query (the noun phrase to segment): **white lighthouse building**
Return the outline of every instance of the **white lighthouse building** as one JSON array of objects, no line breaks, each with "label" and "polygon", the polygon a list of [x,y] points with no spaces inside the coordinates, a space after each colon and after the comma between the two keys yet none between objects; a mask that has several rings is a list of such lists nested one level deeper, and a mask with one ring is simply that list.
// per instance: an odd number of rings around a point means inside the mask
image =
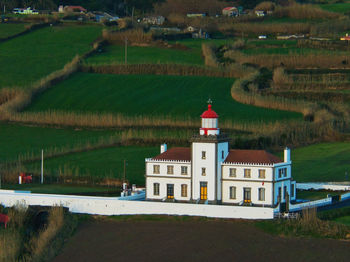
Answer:
[{"label": "white lighthouse building", "polygon": [[191,148],[175,147],[168,150],[166,145],[162,145],[160,154],[152,158],[146,159],[146,199],[157,201],[170,201],[215,204],[263,206],[275,206],[279,203],[285,203],[296,199],[296,188],[291,176],[291,169],[290,150],[286,147],[283,161],[277,157],[263,150],[229,150],[229,138],[225,134],[221,134],[218,125],[218,116],[209,103],[208,110],[201,115],[202,123],[199,133],[191,138]]}]

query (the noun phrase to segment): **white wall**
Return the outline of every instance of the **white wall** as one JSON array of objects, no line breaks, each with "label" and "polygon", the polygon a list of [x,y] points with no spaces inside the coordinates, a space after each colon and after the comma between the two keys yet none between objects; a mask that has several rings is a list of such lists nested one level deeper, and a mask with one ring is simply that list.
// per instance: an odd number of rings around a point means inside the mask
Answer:
[{"label": "white wall", "polygon": [[[223,167],[223,179],[235,179],[251,181],[253,180],[260,181],[273,181],[273,168],[270,166],[266,166],[246,165],[232,164],[228,164],[224,163],[222,169]],[[245,178],[244,175],[244,169],[251,169],[251,178]],[[229,169],[231,168],[236,168],[236,177],[230,177],[229,174]],[[263,179],[259,178],[259,169],[264,169],[265,171],[265,179]]]},{"label": "white wall", "polygon": [[[167,184],[174,184],[174,198],[177,200],[181,200],[185,201],[186,200],[190,200],[191,196],[191,180],[190,178],[186,179],[182,178],[183,179],[168,178],[150,177],[145,178],[147,179],[146,184],[147,184],[146,197],[148,199],[165,199],[167,196]],[[154,191],[153,190],[153,184],[155,183],[159,183],[160,185],[159,192],[159,196],[157,196],[153,195]],[[181,185],[186,183],[187,187],[187,197],[181,197]]]},{"label": "white wall", "polygon": [[[175,161],[147,161],[146,164],[146,175],[149,176],[157,176],[176,177],[191,177],[191,163],[189,162]],[[154,174],[153,171],[153,166],[155,165],[159,165],[160,167],[160,173],[158,174]],[[174,174],[167,174],[167,166],[173,166],[174,170]],[[181,166],[186,166],[187,168],[187,175],[182,175],[181,172]]]},{"label": "white wall", "polygon": [[21,203],[27,205],[38,205],[47,206],[60,205],[69,208],[70,212],[103,215],[127,215],[150,214],[180,215],[199,216],[223,218],[263,219],[273,219],[273,214],[274,210],[271,208],[249,207],[214,205],[174,203],[139,201],[126,201],[103,197],[93,197],[79,196],[57,195],[34,194],[22,193],[14,193],[10,191],[0,190],[0,204],[7,206],[12,206]]},{"label": "white wall", "polygon": [[[193,199],[196,200],[200,198],[200,182],[207,182],[207,192],[208,200],[212,201],[216,199],[215,194],[215,177],[216,169],[215,171],[216,151],[215,149],[217,144],[213,143],[203,143],[193,142],[192,145],[192,164],[193,172],[192,170],[193,177],[193,181],[192,185],[193,191]],[[202,151],[206,151],[206,159],[202,159]],[[202,176],[202,168],[206,168],[206,176]]]},{"label": "white wall", "polygon": [[348,191],[350,190],[350,186],[348,185],[338,185],[326,183],[297,183],[296,185],[297,189],[304,190],[311,190],[309,189],[318,190],[323,190],[340,191]]},{"label": "white wall", "polygon": [[[238,181],[223,181],[223,197],[222,202],[225,203],[231,203],[238,204],[242,203],[243,199],[244,199],[243,192],[243,188],[251,188],[251,201],[253,204],[264,205],[272,205],[272,192],[273,184],[270,182],[265,182],[263,186],[261,182]],[[262,201],[258,200],[258,189],[260,188],[265,188],[265,201]],[[230,199],[230,191],[229,191],[231,186],[235,186],[236,188],[236,199]]]}]

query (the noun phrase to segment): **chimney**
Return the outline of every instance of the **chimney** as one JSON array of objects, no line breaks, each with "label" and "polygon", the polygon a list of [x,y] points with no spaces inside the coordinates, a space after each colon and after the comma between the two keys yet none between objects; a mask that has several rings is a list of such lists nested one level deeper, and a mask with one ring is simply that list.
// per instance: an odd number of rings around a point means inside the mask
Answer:
[{"label": "chimney", "polygon": [[284,150],[284,162],[286,163],[291,161],[290,152],[290,150],[287,146]]},{"label": "chimney", "polygon": [[167,151],[167,144],[163,143],[165,144],[161,144],[160,153],[163,153]]}]

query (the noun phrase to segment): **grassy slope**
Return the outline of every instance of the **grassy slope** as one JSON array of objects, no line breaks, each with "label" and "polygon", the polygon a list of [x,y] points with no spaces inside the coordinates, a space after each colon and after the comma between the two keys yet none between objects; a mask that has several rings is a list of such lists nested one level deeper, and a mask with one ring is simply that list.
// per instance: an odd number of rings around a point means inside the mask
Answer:
[{"label": "grassy slope", "polygon": [[240,121],[270,121],[295,118],[299,118],[299,114],[282,111],[259,108],[235,102],[230,95],[230,91],[233,80],[226,78],[192,77],[171,76],[137,75],[115,75],[78,73],[42,94],[39,98],[32,103],[28,110],[33,112],[37,111],[54,110],[93,112],[103,112],[122,113],[128,115],[170,115],[180,117],[191,117],[198,118],[206,106],[206,102],[209,97],[214,101],[214,108],[219,114],[222,119],[234,119]]},{"label": "grassy slope", "polygon": [[17,34],[25,30],[25,25],[27,25],[22,23],[20,24],[16,24],[4,23],[0,23],[0,39],[6,38],[13,35]]},{"label": "grassy slope", "polygon": [[115,134],[115,131],[94,131],[84,130],[62,129],[35,127],[7,124],[0,124],[0,133],[5,139],[0,139],[0,162],[17,160],[19,155],[24,155],[28,153],[32,153],[36,156],[40,156],[41,149],[45,149],[57,147],[59,148],[64,147],[72,147],[75,145],[84,144],[89,141],[91,142],[98,141],[99,138],[103,137],[107,137]]},{"label": "grassy slope", "polygon": [[[127,160],[126,173],[126,177],[131,183],[135,183],[139,185],[144,185],[145,181],[144,175],[145,173],[145,158],[152,157],[159,153],[159,147],[144,147],[131,146],[127,147],[114,147],[74,154],[64,156],[45,160],[45,170],[47,174],[58,175],[60,170],[69,172],[73,171],[74,173],[79,172],[80,175],[89,175],[103,177],[107,176],[122,179],[123,177],[124,163],[124,159]],[[26,167],[28,171],[40,172],[40,161],[32,164],[28,164]]]},{"label": "grassy slope", "polygon": [[345,172],[348,172],[348,181],[350,178],[350,143],[346,142],[341,143],[326,143],[318,144],[296,149],[292,151],[292,176],[297,182],[320,181],[345,181]]},{"label": "grassy slope", "polygon": [[60,69],[77,54],[82,54],[86,52],[91,48],[91,44],[101,33],[102,28],[99,26],[59,26],[55,27],[47,27],[0,44],[0,76],[0,88],[10,86],[28,86],[34,81],[56,70]]}]

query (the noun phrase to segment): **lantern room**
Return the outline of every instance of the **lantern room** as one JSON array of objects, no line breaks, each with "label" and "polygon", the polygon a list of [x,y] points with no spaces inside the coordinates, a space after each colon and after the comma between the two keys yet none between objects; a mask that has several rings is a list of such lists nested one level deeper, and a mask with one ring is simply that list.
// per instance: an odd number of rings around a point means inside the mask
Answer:
[{"label": "lantern room", "polygon": [[212,110],[212,106],[210,103],[208,106],[208,110],[202,113],[204,114],[201,115],[202,121],[202,126],[200,129],[200,135],[219,135],[220,131],[218,127],[218,116],[216,112]]}]

